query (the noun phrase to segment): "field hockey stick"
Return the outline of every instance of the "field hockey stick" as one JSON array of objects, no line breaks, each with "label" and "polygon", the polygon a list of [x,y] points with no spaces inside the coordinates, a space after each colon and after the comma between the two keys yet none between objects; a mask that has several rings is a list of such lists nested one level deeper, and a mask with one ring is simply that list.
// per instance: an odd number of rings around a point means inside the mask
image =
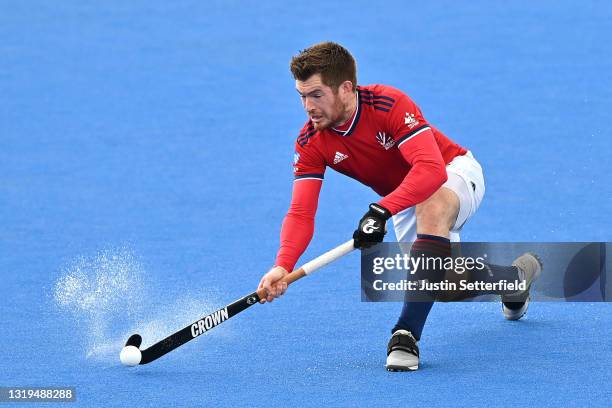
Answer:
[{"label": "field hockey stick", "polygon": [[[120,357],[123,364],[131,366],[147,364],[159,358],[195,338],[203,334],[255,304],[267,296],[266,290],[262,288],[196,321],[162,340],[143,350],[139,349],[143,339],[138,333],[130,336],[121,352]],[[282,279],[288,285],[338,259],[351,252],[354,248],[354,241],[352,239],[308,262]]]}]

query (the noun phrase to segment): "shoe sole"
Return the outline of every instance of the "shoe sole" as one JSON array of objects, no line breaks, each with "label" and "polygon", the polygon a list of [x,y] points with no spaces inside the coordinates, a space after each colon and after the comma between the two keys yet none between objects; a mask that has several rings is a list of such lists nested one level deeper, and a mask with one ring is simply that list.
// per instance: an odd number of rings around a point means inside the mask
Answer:
[{"label": "shoe sole", "polygon": [[416,366],[407,367],[401,366],[395,366],[391,365],[386,367],[387,371],[394,372],[406,372],[415,371],[418,369],[418,365]]},{"label": "shoe sole", "polygon": [[513,311],[517,310],[521,310],[519,309],[511,309],[507,307],[502,303],[502,312],[504,316],[505,319],[511,321],[515,321],[519,320],[526,315],[529,307],[530,300],[529,296],[523,307],[524,307],[521,314],[519,315],[510,315],[506,314],[506,309]]}]

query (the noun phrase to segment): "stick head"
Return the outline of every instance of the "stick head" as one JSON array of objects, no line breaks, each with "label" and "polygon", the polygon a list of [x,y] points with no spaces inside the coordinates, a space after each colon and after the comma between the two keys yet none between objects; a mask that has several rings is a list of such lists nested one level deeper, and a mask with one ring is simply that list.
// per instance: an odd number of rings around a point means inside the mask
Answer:
[{"label": "stick head", "polygon": [[134,346],[138,348],[139,348],[142,342],[142,337],[138,334],[134,334],[130,336],[126,342],[125,346]]},{"label": "stick head", "polygon": [[135,366],[139,364],[142,358],[142,355],[139,346],[141,345],[142,339],[140,335],[134,333],[127,341],[125,346],[122,350],[120,354],[120,360],[124,365],[129,366]]}]

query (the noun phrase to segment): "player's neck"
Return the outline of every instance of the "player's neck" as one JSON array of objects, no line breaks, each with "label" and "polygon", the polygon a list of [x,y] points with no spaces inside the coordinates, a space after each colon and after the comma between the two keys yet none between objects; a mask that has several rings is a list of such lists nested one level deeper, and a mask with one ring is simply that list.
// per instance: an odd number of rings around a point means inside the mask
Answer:
[{"label": "player's neck", "polygon": [[357,95],[356,92],[354,97],[350,99],[349,103],[345,106],[343,114],[339,121],[333,126],[334,129],[340,131],[344,131],[349,128],[355,117],[357,109]]}]

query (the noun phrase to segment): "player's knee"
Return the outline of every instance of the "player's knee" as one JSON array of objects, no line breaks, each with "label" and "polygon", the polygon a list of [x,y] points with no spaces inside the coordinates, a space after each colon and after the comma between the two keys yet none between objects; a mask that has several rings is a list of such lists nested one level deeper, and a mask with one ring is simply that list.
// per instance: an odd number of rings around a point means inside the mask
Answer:
[{"label": "player's knee", "polygon": [[441,203],[432,203],[417,209],[416,213],[418,229],[420,233],[446,235],[451,227],[449,218],[448,209]]},{"label": "player's knee", "polygon": [[431,199],[421,204],[417,205],[415,213],[417,220],[418,229],[420,233],[429,234],[434,234],[447,235],[454,224],[458,213],[458,205],[452,198],[444,195],[438,195],[435,199]]}]

